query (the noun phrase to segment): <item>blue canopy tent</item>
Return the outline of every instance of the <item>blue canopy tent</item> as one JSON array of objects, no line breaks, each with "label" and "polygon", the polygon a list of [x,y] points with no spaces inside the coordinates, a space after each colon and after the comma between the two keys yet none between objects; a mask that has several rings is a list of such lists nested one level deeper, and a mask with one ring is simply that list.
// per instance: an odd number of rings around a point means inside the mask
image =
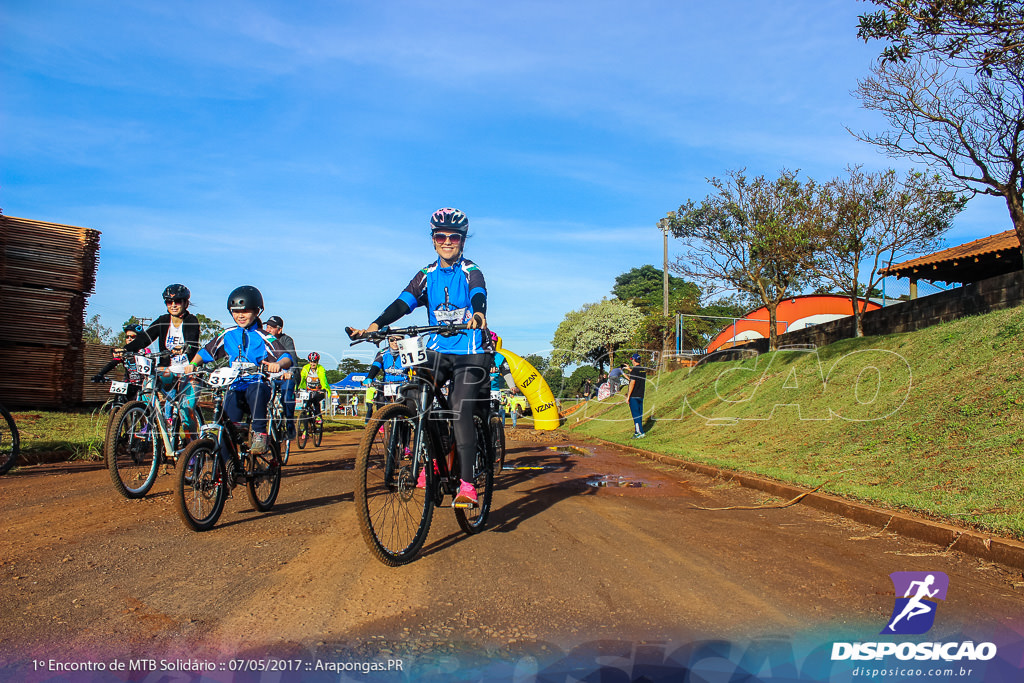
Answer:
[{"label": "blue canopy tent", "polygon": [[364,371],[363,373],[351,373],[343,379],[330,385],[334,395],[339,397],[339,407],[351,406],[351,395],[358,396],[365,392],[366,387],[361,384],[366,379],[367,375]]}]

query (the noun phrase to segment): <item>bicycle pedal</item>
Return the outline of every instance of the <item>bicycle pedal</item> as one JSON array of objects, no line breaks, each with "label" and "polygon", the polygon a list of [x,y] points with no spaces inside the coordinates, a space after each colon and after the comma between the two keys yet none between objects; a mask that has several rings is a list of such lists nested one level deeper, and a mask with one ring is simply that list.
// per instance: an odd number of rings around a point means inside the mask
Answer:
[{"label": "bicycle pedal", "polygon": [[470,502],[453,502],[452,507],[456,509],[472,509],[478,506],[476,503]]}]

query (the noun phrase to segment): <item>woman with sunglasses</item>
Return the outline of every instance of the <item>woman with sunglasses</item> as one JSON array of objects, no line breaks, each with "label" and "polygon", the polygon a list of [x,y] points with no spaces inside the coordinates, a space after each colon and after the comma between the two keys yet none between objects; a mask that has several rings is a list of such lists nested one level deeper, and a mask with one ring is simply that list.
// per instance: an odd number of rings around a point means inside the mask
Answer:
[{"label": "woman with sunglasses", "polygon": [[[128,353],[122,348],[113,348],[112,353],[112,359],[91,378],[92,383],[104,382],[106,373],[111,371],[119,364],[123,364],[125,372],[125,381],[129,383],[126,396],[128,400],[133,400],[137,394],[144,378],[137,368],[134,355]],[[126,345],[134,340],[143,330],[142,325],[137,323],[125,323],[123,330]]]},{"label": "woman with sunglasses", "polygon": [[179,374],[171,373],[171,365],[178,369],[187,366],[190,360],[199,350],[200,326],[198,318],[187,311],[190,300],[190,290],[182,284],[170,284],[163,290],[163,298],[167,312],[156,318],[152,324],[133,341],[124,345],[127,352],[137,351],[157,341],[161,352],[170,351],[170,356],[161,357],[158,362],[158,375],[168,400],[166,417],[170,418],[172,407],[170,401],[181,389],[186,395],[183,402],[186,430],[193,431],[197,426],[190,423],[197,399],[196,390],[189,382],[180,380]]},{"label": "woman with sunglasses", "polygon": [[[472,330],[448,338],[431,334],[426,346],[437,353],[437,376],[442,385],[449,377],[452,381],[449,400],[457,415],[454,426],[461,476],[460,489],[452,504],[477,503],[477,493],[472,482],[476,443],[473,413],[480,396],[480,389],[489,378],[489,359],[481,330],[486,327],[486,288],[483,274],[474,263],[462,256],[469,225],[468,219],[462,211],[452,208],[443,208],[433,213],[430,222],[432,243],[438,259],[417,273],[396,300],[366,329],[352,331],[356,336],[377,330],[398,320],[419,306],[426,307],[430,325],[449,323],[467,324]],[[420,486],[425,486],[425,477],[421,476]]]}]

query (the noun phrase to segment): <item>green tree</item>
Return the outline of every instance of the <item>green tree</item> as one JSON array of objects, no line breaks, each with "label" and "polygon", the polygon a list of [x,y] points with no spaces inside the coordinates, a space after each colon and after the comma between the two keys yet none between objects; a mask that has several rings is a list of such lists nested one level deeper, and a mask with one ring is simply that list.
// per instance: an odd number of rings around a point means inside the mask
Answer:
[{"label": "green tree", "polygon": [[204,344],[214,339],[224,331],[223,325],[219,320],[215,320],[201,313],[195,313],[200,325],[200,344]]},{"label": "green tree", "polygon": [[718,192],[706,197],[699,206],[690,199],[665,219],[669,228],[685,244],[685,253],[676,260],[675,270],[701,284],[706,291],[729,290],[745,293],[759,300],[769,310],[770,348],[777,348],[777,306],[784,299],[800,291],[814,279],[804,264],[809,260],[815,245],[815,237],[820,228],[817,185],[811,180],[800,182],[795,172],[783,170],[775,181],[761,176],[750,179],[741,170],[729,172],[726,179],[710,178],[709,182]]},{"label": "green tree", "polygon": [[542,376],[556,398],[564,398],[568,395],[566,388],[566,379],[561,368],[552,364],[547,369],[542,372]]},{"label": "green tree", "polygon": [[581,365],[574,370],[565,382],[565,392],[566,396],[575,397],[581,390],[585,380],[590,379],[593,385],[596,385],[599,375],[599,371],[592,366],[588,365]]},{"label": "green tree", "polygon": [[549,363],[547,359],[537,354],[531,354],[524,357],[523,359],[536,369],[540,373],[543,375],[549,368]]},{"label": "green tree", "polygon": [[988,74],[996,70],[1019,65],[1021,52],[1024,47],[1024,5],[1018,0],[870,0],[882,9],[859,16],[858,36],[866,41],[881,40],[888,43],[880,56],[883,63],[907,62],[912,56],[925,55],[954,62]]},{"label": "green tree", "polygon": [[95,314],[84,323],[82,340],[89,343],[112,345],[116,342],[117,337],[112,329],[103,325],[99,314]]},{"label": "green tree", "polygon": [[901,180],[894,170],[866,174],[857,167],[848,168],[848,177],[833,179],[823,193],[824,220],[820,248],[813,252],[809,264],[822,279],[850,298],[854,313],[856,336],[863,336],[862,316],[867,306],[867,294],[883,279],[877,270],[896,259],[933,251],[938,247],[940,237],[951,228],[953,219],[963,208],[966,198],[944,190],[939,177],[910,171]]},{"label": "green tree", "polygon": [[341,373],[343,378],[352,373],[365,373],[369,371],[370,365],[353,358],[344,358],[339,363],[336,370]]},{"label": "green tree", "polygon": [[571,363],[587,363],[602,366],[606,362],[611,363],[616,349],[629,340],[643,319],[643,313],[632,304],[613,299],[604,299],[599,303],[585,304],[580,310],[569,312],[556,330],[552,344],[551,362],[561,367]]},{"label": "green tree", "polygon": [[[663,314],[664,292],[664,271],[648,264],[617,276],[612,291],[613,296],[623,301],[631,303],[646,314]],[[698,286],[681,278],[669,275],[669,314],[692,313],[697,307],[702,293]]]}]

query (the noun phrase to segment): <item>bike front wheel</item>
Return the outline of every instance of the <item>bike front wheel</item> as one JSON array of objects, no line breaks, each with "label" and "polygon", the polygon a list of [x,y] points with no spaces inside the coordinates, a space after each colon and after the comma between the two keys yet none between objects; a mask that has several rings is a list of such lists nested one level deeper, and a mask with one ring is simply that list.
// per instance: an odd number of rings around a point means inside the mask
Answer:
[{"label": "bike front wheel", "polygon": [[[434,508],[432,497],[428,493],[436,483],[430,464],[436,456],[425,434],[426,445],[417,449],[411,440],[415,424],[415,411],[403,404],[391,404],[375,412],[365,428],[356,459],[355,503],[362,536],[375,557],[387,566],[398,566],[410,562],[418,555],[428,535]],[[417,487],[417,475],[424,472],[425,487]],[[418,462],[414,462],[413,452],[418,452]]]},{"label": "bike front wheel", "polygon": [[504,466],[506,454],[504,422],[502,418],[492,414],[488,422],[493,453],[493,468],[495,478],[501,472]]},{"label": "bike front wheel", "polygon": [[195,531],[206,531],[214,526],[222,513],[227,495],[228,484],[225,479],[223,464],[219,455],[217,443],[212,439],[200,439],[190,443],[183,452],[179,462],[179,484],[175,493],[179,516],[185,524]]},{"label": "bike front wheel", "polygon": [[474,415],[474,425],[476,433],[476,455],[474,463],[474,484],[477,490],[478,498],[477,504],[471,508],[454,508],[457,521],[460,527],[466,534],[476,534],[484,529],[489,515],[493,490],[494,472],[492,464],[493,456],[493,445],[483,421],[479,415]]},{"label": "bike front wheel", "polygon": [[105,448],[106,459],[112,482],[116,490],[128,499],[137,499],[146,495],[156,479],[162,444],[157,427],[150,421],[150,407],[142,401],[131,401],[122,406],[114,417]]},{"label": "bike front wheel", "polygon": [[309,422],[304,413],[298,418],[297,431],[297,444],[300,449],[304,449],[308,439]]},{"label": "bike front wheel", "polygon": [[272,440],[268,444],[267,452],[257,455],[250,452],[247,457],[248,481],[248,496],[253,506],[257,511],[266,512],[272,508],[278,495],[281,478],[281,469],[279,455],[279,444]]},{"label": "bike front wheel", "polygon": [[323,435],[323,418],[320,416],[316,416],[313,426],[313,432],[314,446],[319,448],[321,446]]},{"label": "bike front wheel", "polygon": [[20,436],[13,418],[5,407],[0,406],[0,442],[0,476],[10,470],[17,462],[20,452]]}]

